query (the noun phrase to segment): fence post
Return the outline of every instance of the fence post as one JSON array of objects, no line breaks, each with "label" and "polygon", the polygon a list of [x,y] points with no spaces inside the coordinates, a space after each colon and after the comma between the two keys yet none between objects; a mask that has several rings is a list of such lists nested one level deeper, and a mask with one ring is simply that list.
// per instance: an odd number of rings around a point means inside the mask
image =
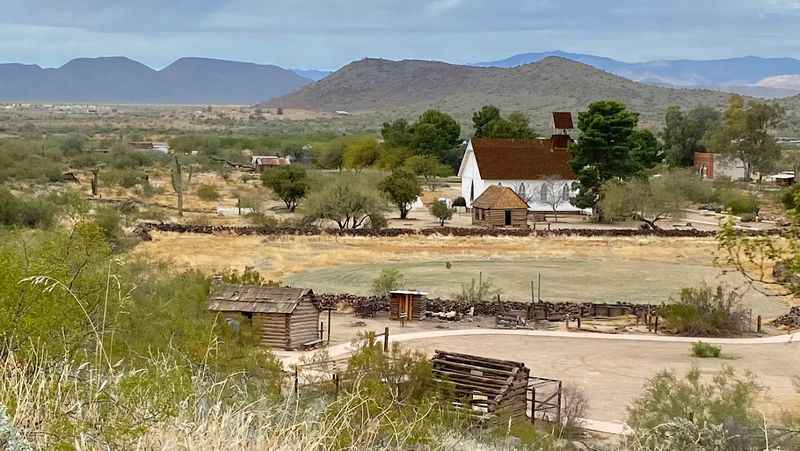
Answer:
[{"label": "fence post", "polygon": [[659,315],[657,314],[655,315],[654,328],[654,334],[658,335],[658,329]]},{"label": "fence post", "polygon": [[328,310],[328,321],[327,340],[327,344],[330,345],[331,331],[331,313],[332,309],[330,307]]},{"label": "fence post", "polygon": [[294,389],[295,395],[299,397],[299,380],[298,367],[296,364],[294,367]]},{"label": "fence post", "polygon": [[383,345],[384,352],[388,353],[389,349],[389,326],[385,327],[384,336],[384,347]]},{"label": "fence post", "polygon": [[581,329],[581,316],[578,316],[577,321],[577,328],[580,329]]},{"label": "fence post", "polygon": [[560,428],[561,426],[562,403],[562,381],[558,381],[558,392],[557,413],[557,423]]},{"label": "fence post", "polygon": [[339,387],[339,378],[338,373],[334,373],[333,375],[333,379],[335,387],[335,399],[338,399]]},{"label": "fence post", "polygon": [[762,317],[763,316],[759,315],[757,317],[757,333],[759,333],[759,335],[762,331]]},{"label": "fence post", "polygon": [[532,386],[531,389],[532,396],[531,401],[531,424],[535,424],[536,401],[536,390],[535,386]]},{"label": "fence post", "polygon": [[320,322],[319,333],[319,337],[318,337],[321,341],[324,337],[324,324],[321,320]]}]

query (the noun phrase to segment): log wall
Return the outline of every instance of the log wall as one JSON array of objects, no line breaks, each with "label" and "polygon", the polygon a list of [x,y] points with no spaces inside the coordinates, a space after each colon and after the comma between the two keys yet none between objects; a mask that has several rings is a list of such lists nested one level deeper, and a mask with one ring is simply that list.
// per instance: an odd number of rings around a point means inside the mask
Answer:
[{"label": "log wall", "polygon": [[253,314],[253,326],[254,330],[260,337],[260,344],[275,349],[289,349],[289,319],[287,314],[279,314],[272,313],[268,314]]},{"label": "log wall", "polygon": [[293,350],[302,349],[303,345],[319,339],[320,310],[308,299],[303,299],[299,304],[292,315],[289,316],[289,339],[288,348]]},{"label": "log wall", "polygon": [[527,221],[528,213],[526,209],[511,209],[511,226],[505,226],[505,219],[506,209],[484,209],[474,208],[472,215],[472,224],[482,226],[496,228],[508,227],[517,228],[524,228],[528,225]]}]

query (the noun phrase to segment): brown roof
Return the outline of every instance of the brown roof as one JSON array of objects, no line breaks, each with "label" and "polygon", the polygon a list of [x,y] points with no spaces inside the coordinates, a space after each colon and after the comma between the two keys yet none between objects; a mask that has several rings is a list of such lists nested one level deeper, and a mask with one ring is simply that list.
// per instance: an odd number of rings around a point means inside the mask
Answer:
[{"label": "brown roof", "polygon": [[556,177],[565,180],[574,180],[575,176],[569,163],[571,156],[567,150],[554,150],[551,139],[472,139],[472,145],[482,180],[541,180],[552,177]]},{"label": "brown roof", "polygon": [[273,313],[288,314],[292,313],[300,302],[313,293],[311,289],[297,288],[275,288],[252,285],[223,285],[212,289],[208,310],[224,312]]},{"label": "brown roof", "polygon": [[553,120],[554,128],[562,130],[565,129],[570,129],[574,128],[572,116],[571,112],[553,112]]},{"label": "brown roof", "polygon": [[528,209],[528,204],[515,192],[511,188],[494,185],[490,185],[473,203],[473,207],[485,209]]}]

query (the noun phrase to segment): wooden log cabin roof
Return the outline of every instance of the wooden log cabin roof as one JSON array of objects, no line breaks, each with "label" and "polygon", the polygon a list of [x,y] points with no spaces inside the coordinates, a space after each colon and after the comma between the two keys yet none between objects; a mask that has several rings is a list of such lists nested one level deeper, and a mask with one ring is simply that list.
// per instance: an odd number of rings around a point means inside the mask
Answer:
[{"label": "wooden log cabin roof", "polygon": [[225,312],[270,313],[291,314],[308,295],[313,296],[313,290],[305,288],[276,288],[251,285],[223,285],[212,289],[208,310]]},{"label": "wooden log cabin roof", "polygon": [[490,185],[473,203],[473,208],[488,209],[528,209],[528,204],[515,192],[511,188],[494,185]]},{"label": "wooden log cabin roof", "polygon": [[471,141],[474,154],[481,178],[485,180],[542,180],[553,177],[563,180],[575,180],[575,175],[570,165],[571,155],[567,149],[556,148],[556,143],[562,147],[565,143],[555,142],[551,139],[476,139]]}]

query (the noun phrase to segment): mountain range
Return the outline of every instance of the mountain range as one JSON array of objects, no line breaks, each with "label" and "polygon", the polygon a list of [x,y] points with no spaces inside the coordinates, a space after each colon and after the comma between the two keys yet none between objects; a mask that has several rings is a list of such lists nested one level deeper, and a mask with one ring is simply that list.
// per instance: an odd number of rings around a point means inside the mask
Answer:
[{"label": "mountain range", "polygon": [[552,56],[564,58],[590,65],[594,67],[636,81],[658,85],[692,87],[703,87],[763,97],[785,97],[800,93],[800,60],[792,58],[764,58],[751,56],[734,58],[710,60],[661,60],[631,63],[594,55],[556,51],[518,54],[502,60],[474,63],[475,66],[509,68],[537,62]]},{"label": "mountain range", "polygon": [[731,94],[713,90],[665,87],[637,82],[596,68],[587,64],[559,57],[550,56],[536,62],[509,68],[451,64],[442,62],[414,60],[395,61],[382,59],[364,59],[350,64],[322,80],[303,87],[299,91],[267,101],[268,106],[322,111],[377,112],[410,117],[429,108],[437,108],[455,115],[464,124],[468,124],[472,113],[487,104],[494,104],[506,112],[519,111],[526,113],[538,128],[549,127],[549,114],[553,111],[578,111],[597,100],[614,99],[624,102],[633,110],[641,113],[644,125],[660,125],[667,106],[674,105],[689,108],[702,104],[723,109]]},{"label": "mountain range", "polygon": [[43,68],[37,65],[11,64],[0,64],[0,100],[9,101],[133,103],[178,104],[252,104],[277,96],[284,95],[312,82],[311,78],[300,76],[296,72],[276,66],[203,58],[181,58],[161,70],[155,70],[141,63],[125,57],[76,58],[58,68]]}]

